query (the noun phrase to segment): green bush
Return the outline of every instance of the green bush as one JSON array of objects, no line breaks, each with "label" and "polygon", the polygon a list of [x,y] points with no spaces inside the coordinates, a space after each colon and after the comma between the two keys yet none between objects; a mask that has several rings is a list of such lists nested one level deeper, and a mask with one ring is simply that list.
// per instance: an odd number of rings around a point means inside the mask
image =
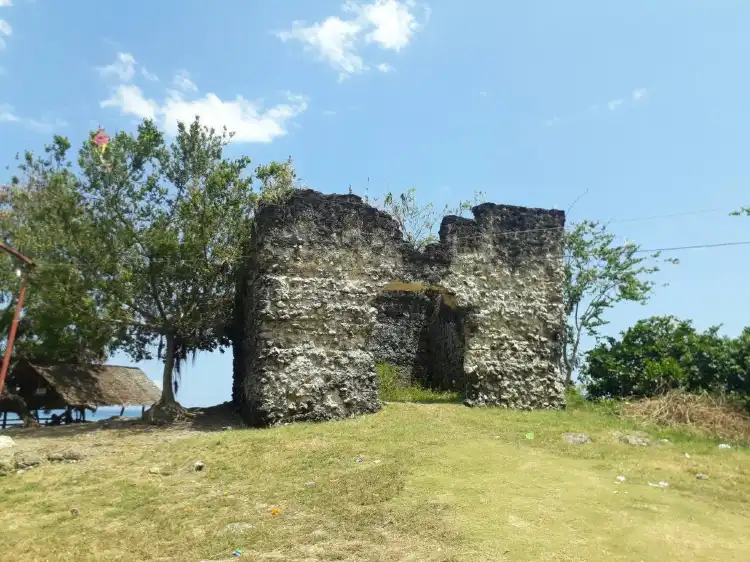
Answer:
[{"label": "green bush", "polygon": [[458,393],[440,392],[423,388],[417,385],[405,386],[401,383],[397,367],[386,363],[381,363],[375,366],[379,382],[379,393],[381,400],[395,402],[455,402],[459,400]]},{"label": "green bush", "polygon": [[713,327],[703,332],[697,332],[688,321],[667,316],[642,319],[622,334],[620,339],[607,338],[589,352],[580,378],[590,398],[615,398],[650,397],[677,389],[689,392],[724,392],[748,394],[750,387],[750,331],[746,329],[739,338],[733,339],[717,335],[720,327]]}]

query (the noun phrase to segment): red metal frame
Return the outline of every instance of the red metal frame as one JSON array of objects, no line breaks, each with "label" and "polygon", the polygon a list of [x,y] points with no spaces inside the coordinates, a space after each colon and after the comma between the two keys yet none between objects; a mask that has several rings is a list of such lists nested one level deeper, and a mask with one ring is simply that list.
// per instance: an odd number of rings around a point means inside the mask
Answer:
[{"label": "red metal frame", "polygon": [[[23,272],[18,300],[15,308],[14,315],[10,330],[0,373],[0,395],[2,394],[9,365],[21,311],[27,287],[28,281],[25,271]],[[33,261],[16,250],[0,242],[0,249],[10,254],[23,262],[29,266],[35,266]]]}]

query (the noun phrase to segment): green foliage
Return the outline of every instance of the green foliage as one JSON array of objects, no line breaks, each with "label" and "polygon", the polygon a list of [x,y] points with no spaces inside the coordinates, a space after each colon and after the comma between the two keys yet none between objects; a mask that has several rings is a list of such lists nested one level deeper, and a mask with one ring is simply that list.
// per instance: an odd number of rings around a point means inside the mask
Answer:
[{"label": "green foliage", "polygon": [[[102,302],[97,294],[90,291],[85,278],[71,269],[66,263],[77,244],[92,235],[76,187],[76,178],[70,171],[65,157],[70,145],[67,139],[57,136],[40,157],[26,151],[19,165],[19,174],[0,193],[0,221],[5,243],[36,260],[37,266],[24,272],[29,276],[29,285],[14,347],[14,359],[26,359],[37,362],[101,362],[116,345],[119,328],[114,321],[116,310]],[[0,294],[7,307],[0,314],[0,332],[4,341],[10,328],[20,285],[20,262],[4,253],[0,258]]]},{"label": "green foliage", "polygon": [[416,188],[412,188],[396,196],[391,192],[387,193],[382,201],[375,199],[369,202],[392,216],[396,220],[405,236],[407,243],[417,250],[422,250],[428,245],[438,241],[435,229],[439,222],[444,216],[453,215],[462,216],[481,200],[485,195],[481,192],[475,192],[473,200],[460,201],[456,207],[445,205],[441,213],[437,211],[433,203],[422,204],[417,201]]},{"label": "green foliage", "polygon": [[405,386],[402,383],[399,376],[398,368],[392,365],[385,363],[381,363],[376,366],[376,371],[379,383],[379,393],[381,400],[396,402],[457,402],[459,398],[457,393],[443,392],[439,392],[423,388],[417,385]]},{"label": "green foliage", "polygon": [[[648,265],[649,260],[658,258],[659,254],[639,256],[640,246],[630,243],[619,245],[615,243],[615,235],[608,231],[607,226],[593,221],[584,221],[575,225],[565,235],[564,267],[565,275],[564,302],[567,325],[562,358],[560,367],[567,383],[571,382],[574,371],[580,366],[582,335],[598,338],[600,328],[608,323],[604,317],[606,312],[620,302],[627,301],[646,304],[655,285],[648,277],[660,270],[656,265]],[[676,259],[669,262],[677,263]]]},{"label": "green foliage", "polygon": [[241,260],[245,242],[249,238],[255,210],[263,200],[279,202],[295,188],[296,177],[290,161],[260,166],[254,172],[260,182],[260,192],[254,191],[249,157],[227,158],[222,152],[233,135],[201,126],[198,117],[190,126],[181,123],[171,145],[149,119],[141,122],[135,134],[118,133],[104,149],[94,142],[95,133],[80,149],[76,173],[65,159],[70,143],[57,136],[45,160],[28,155],[21,167],[27,179],[14,181],[10,189],[9,210],[4,216],[17,248],[39,262],[32,280],[32,290],[48,303],[43,314],[34,312],[34,303],[29,304],[28,316],[36,321],[29,333],[49,347],[62,321],[78,330],[100,355],[115,348],[125,349],[135,360],[149,358],[158,343],[158,355],[165,360],[162,403],[173,404],[182,361],[198,352],[228,345],[235,286],[235,272]]},{"label": "green foliage", "polygon": [[745,329],[739,338],[734,339],[718,336],[718,327],[713,327],[703,332],[697,332],[689,321],[668,316],[643,319],[623,333],[621,339],[607,338],[588,353],[582,376],[589,396],[593,398],[610,397],[650,397],[675,389],[681,389],[690,392],[706,391],[711,392],[736,392],[746,394],[750,391],[750,329]]}]

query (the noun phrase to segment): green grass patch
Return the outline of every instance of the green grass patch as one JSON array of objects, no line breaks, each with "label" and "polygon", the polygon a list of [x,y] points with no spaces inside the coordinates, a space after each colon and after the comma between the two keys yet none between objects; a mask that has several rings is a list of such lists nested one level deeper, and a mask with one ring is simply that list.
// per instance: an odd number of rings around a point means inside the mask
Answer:
[{"label": "green grass patch", "polygon": [[379,381],[379,390],[381,400],[389,402],[414,402],[437,403],[454,403],[460,400],[459,394],[454,392],[441,392],[427,389],[415,384],[406,386],[401,382],[401,378],[397,367],[384,363],[376,365],[376,370]]},{"label": "green grass patch", "polygon": [[[38,450],[74,447],[86,452],[86,459],[76,464],[50,464],[0,478],[2,559],[95,562],[230,560],[235,548],[242,548],[242,559],[265,561],[426,561],[430,562],[509,561],[571,561],[750,560],[750,468],[750,451],[744,448],[719,449],[715,440],[686,436],[662,444],[658,430],[638,425],[594,404],[573,402],[567,410],[526,412],[495,408],[469,408],[456,404],[389,404],[378,414],[321,424],[298,424],[263,430],[239,429],[211,434],[172,429],[141,431],[107,430],[44,439],[31,432],[14,437],[18,448]],[[616,435],[644,429],[652,441],[646,448],[626,445]],[[562,437],[565,432],[587,433],[592,442],[573,446]],[[203,472],[193,470],[197,459],[206,463]],[[661,480],[670,483],[666,489],[648,485]],[[247,524],[240,533],[231,530],[234,523]]]}]

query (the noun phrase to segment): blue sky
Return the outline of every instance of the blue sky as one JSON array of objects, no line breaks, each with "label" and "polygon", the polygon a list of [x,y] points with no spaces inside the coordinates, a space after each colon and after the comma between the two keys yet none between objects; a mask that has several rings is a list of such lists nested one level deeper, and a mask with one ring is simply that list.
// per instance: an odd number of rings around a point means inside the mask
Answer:
[{"label": "blue sky", "polygon": [[[364,191],[369,176],[371,194],[417,187],[420,197],[442,206],[481,190],[494,202],[567,209],[583,192],[568,219],[613,219],[612,230],[648,249],[750,240],[750,219],[728,217],[728,211],[750,202],[750,80],[745,68],[750,55],[750,3],[741,1],[633,0],[628,2],[440,0],[365,0],[343,4],[340,0],[253,2],[239,0],[162,2],[0,0],[0,165],[12,164],[16,151],[40,148],[57,132],[69,136],[75,145],[100,124],[109,132],[132,128],[140,117],[153,117],[168,130],[198,112],[205,122],[238,131],[230,153],[250,155],[257,163],[292,156],[304,183],[323,192]],[[682,264],[665,268],[658,279],[663,284],[647,307],[625,305],[611,313],[613,334],[649,314],[672,314],[693,319],[700,329],[723,322],[725,333],[735,334],[749,323],[750,245],[676,252]],[[201,356],[187,371],[179,399],[188,406],[216,403],[230,398],[231,353]],[[152,378],[160,378],[160,364],[148,362],[141,365]],[[116,356],[112,362],[129,363],[126,357]]]}]

